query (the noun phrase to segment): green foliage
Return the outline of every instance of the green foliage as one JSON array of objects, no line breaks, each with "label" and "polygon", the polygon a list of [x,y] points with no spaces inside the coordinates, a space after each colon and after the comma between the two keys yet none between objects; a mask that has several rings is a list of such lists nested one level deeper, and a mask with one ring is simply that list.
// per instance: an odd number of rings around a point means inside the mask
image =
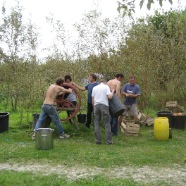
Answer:
[{"label": "green foliage", "polygon": [[[72,45],[73,50],[68,53],[67,47],[68,39],[66,31],[61,21],[48,18],[48,21],[52,26],[56,32],[56,38],[59,42],[50,48],[51,52],[45,60],[41,63],[37,59],[37,40],[38,34],[32,24],[23,24],[22,7],[13,8],[9,15],[4,9],[0,27],[1,42],[0,59],[0,110],[5,111],[15,111],[20,112],[20,118],[19,125],[22,126],[24,113],[31,113],[39,112],[42,104],[44,94],[47,88],[50,84],[55,82],[56,78],[63,77],[67,74],[71,75],[74,82],[80,85],[85,86],[82,80],[86,79],[90,73],[95,73],[100,74],[109,80],[114,77],[116,73],[123,73],[125,76],[122,85],[127,82],[129,74],[134,74],[137,78],[137,82],[140,86],[142,93],[139,99],[139,110],[158,109],[164,109],[166,101],[177,100],[179,104],[186,106],[185,99],[186,85],[185,81],[186,73],[185,45],[186,17],[186,11],[176,11],[166,12],[161,14],[157,12],[154,16],[141,19],[129,25],[125,17],[119,17],[113,21],[101,17],[101,13],[94,10],[86,14],[79,24],[75,24],[78,39]],[[83,98],[82,107],[86,113],[86,106],[87,92],[80,92]],[[8,50],[4,50],[2,43],[6,44]]]},{"label": "green foliage", "polygon": [[[129,32],[128,37],[126,41],[126,45],[121,45],[120,52],[120,57],[119,61],[122,61],[123,55],[125,58],[125,65],[128,69],[127,68],[127,72],[131,73],[136,74],[137,78],[142,90],[142,95],[140,99],[140,104],[142,108],[145,106],[149,105],[151,97],[151,93],[155,94],[158,98],[156,103],[158,108],[164,108],[166,101],[171,100],[184,100],[185,96],[184,92],[186,87],[183,85],[185,74],[185,46],[184,42],[185,38],[185,30],[186,26],[185,21],[184,11],[182,12],[168,12],[164,14],[155,13],[156,15],[145,20],[139,20],[139,24],[134,24],[132,28]],[[174,92],[180,92],[178,97]]]},{"label": "green foliage", "polygon": [[[118,2],[118,6],[117,10],[120,12],[123,12],[123,16],[128,15],[129,17],[132,16],[133,13],[135,13],[135,6],[136,0],[123,0]],[[146,4],[146,6],[149,11],[151,9],[151,5],[154,3],[154,0],[143,0],[138,0],[139,6],[141,9],[143,6],[145,2]],[[164,6],[163,5],[163,1],[167,1],[165,0],[155,0],[156,1],[158,1],[160,7]],[[168,0],[171,5],[173,3],[172,0]]]}]

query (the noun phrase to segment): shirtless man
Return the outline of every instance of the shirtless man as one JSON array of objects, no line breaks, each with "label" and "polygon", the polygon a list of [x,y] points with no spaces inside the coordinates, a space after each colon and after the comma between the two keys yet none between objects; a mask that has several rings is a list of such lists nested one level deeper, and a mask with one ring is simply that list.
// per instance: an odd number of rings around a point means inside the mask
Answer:
[{"label": "shirtless man", "polygon": [[[72,93],[72,89],[66,89],[62,87],[64,81],[62,78],[58,78],[55,84],[50,85],[46,93],[44,101],[42,106],[42,110],[40,114],[39,118],[35,126],[35,127],[34,131],[41,127],[41,126],[43,122],[47,117],[47,116],[50,117],[53,122],[56,126],[59,132],[59,138],[65,139],[63,138],[69,138],[70,136],[64,133],[64,131],[62,127],[62,124],[56,109],[54,106],[56,96],[60,94],[60,95],[64,93]],[[34,140],[35,136],[35,131],[32,137]]]},{"label": "shirtless man", "polygon": [[[110,90],[115,90],[116,95],[120,98],[121,94],[120,93],[121,86],[121,82],[123,78],[123,74],[119,73],[117,75],[116,73],[115,79],[109,80],[107,83],[107,84],[110,88]],[[111,123],[111,130],[112,134],[117,136],[118,134],[118,117],[112,117],[111,115],[110,125]]]}]

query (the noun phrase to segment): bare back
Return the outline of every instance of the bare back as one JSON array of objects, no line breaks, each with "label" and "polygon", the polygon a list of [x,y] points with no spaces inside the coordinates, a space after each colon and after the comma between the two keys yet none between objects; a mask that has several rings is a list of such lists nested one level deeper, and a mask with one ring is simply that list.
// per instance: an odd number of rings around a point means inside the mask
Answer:
[{"label": "bare back", "polygon": [[116,79],[111,79],[113,80],[109,80],[107,83],[107,84],[110,88],[110,90],[114,90],[114,91],[120,99],[120,92],[121,82],[120,81]]},{"label": "bare back", "polygon": [[51,84],[47,90],[44,102],[44,104],[54,104],[55,99],[58,94],[61,93],[67,92],[71,93],[70,90],[64,89],[63,87],[53,84],[52,86]]}]

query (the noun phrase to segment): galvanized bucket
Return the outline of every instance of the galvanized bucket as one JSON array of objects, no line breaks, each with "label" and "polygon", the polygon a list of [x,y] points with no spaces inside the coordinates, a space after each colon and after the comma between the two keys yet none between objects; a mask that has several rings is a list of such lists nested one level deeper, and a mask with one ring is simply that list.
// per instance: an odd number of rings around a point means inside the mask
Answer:
[{"label": "galvanized bucket", "polygon": [[40,128],[35,131],[35,135],[36,149],[41,150],[46,150],[53,149],[53,132],[54,130],[50,128]]}]

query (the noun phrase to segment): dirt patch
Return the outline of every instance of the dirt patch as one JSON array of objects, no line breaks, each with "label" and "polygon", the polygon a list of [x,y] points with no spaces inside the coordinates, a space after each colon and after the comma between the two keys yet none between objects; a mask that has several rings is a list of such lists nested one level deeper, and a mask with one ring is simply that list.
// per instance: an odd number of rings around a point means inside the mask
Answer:
[{"label": "dirt patch", "polygon": [[48,165],[40,165],[35,163],[25,164],[17,164],[1,163],[0,166],[0,171],[5,170],[9,170],[9,171],[13,170],[15,171],[22,172],[29,171],[33,173],[37,173],[39,172],[43,174],[44,175],[54,174],[64,176],[68,178],[66,179],[73,180],[74,180],[82,178],[89,178],[98,175],[102,175],[111,178],[133,179],[135,181],[145,183],[150,183],[148,182],[156,183],[160,181],[163,181],[167,183],[167,184],[185,186],[186,184],[186,168],[185,166],[173,165],[172,168],[162,168],[145,166],[143,167],[123,167],[113,168],[105,169],[107,168],[87,167],[79,167],[73,166],[75,167],[69,167],[60,165],[56,166]]}]

